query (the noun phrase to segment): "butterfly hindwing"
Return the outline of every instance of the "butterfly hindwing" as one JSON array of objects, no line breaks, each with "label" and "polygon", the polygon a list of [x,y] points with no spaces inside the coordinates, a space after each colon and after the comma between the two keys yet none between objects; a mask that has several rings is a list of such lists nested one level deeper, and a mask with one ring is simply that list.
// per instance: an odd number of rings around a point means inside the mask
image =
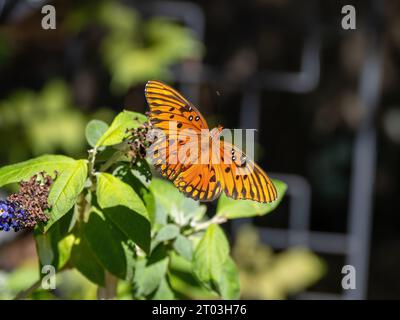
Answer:
[{"label": "butterfly hindwing", "polygon": [[221,179],[219,176],[219,171],[216,167],[211,164],[193,164],[186,170],[181,172],[178,177],[174,181],[174,183],[177,188],[186,195],[196,200],[205,201],[211,201],[217,198],[220,194],[222,190]]},{"label": "butterfly hindwing", "polygon": [[230,143],[221,141],[220,154],[220,169],[223,179],[224,191],[226,195],[234,199],[247,199],[262,202],[271,202],[277,199],[277,190],[265,172],[255,163],[250,159],[238,148]]}]

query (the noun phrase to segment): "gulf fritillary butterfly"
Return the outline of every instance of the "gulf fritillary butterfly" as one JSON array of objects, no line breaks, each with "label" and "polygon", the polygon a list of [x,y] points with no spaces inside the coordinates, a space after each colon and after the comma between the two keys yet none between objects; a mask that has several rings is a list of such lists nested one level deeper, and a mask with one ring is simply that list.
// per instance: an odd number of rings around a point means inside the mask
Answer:
[{"label": "gulf fritillary butterfly", "polygon": [[[268,203],[277,199],[277,191],[274,185],[265,172],[245,155],[240,149],[230,143],[220,140],[219,135],[222,129],[221,125],[208,132],[208,139],[212,144],[218,141],[218,148],[211,148],[208,143],[205,148],[203,144],[198,146],[198,140],[194,143],[190,141],[176,139],[177,135],[184,130],[188,132],[192,132],[191,136],[200,136],[204,130],[209,128],[204,118],[194,105],[187,100],[178,92],[169,86],[159,81],[147,81],[145,95],[150,108],[149,120],[153,127],[162,131],[164,138],[157,138],[151,146],[151,156],[155,166],[160,172],[162,176],[172,181],[177,188],[187,196],[199,201],[212,201],[224,191],[228,197],[235,199],[248,199]],[[200,151],[209,148],[211,150],[206,150],[211,155],[206,163],[172,161],[172,155],[183,149],[189,155],[192,150],[199,146]],[[171,129],[171,121],[178,123],[175,129]],[[227,156],[231,161],[226,163]]]}]

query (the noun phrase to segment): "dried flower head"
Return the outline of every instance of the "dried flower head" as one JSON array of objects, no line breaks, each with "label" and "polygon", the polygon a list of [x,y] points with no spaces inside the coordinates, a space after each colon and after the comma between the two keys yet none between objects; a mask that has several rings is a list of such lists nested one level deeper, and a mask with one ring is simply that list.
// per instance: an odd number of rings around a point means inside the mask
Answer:
[{"label": "dried flower head", "polygon": [[15,231],[25,228],[34,228],[39,221],[46,222],[48,218],[45,212],[50,208],[48,201],[48,197],[50,188],[53,183],[52,177],[42,172],[40,176],[36,175],[32,176],[29,181],[21,181],[19,192],[11,195],[5,200],[0,200],[0,230],[8,231],[12,228]]},{"label": "dried flower head", "polygon": [[[144,123],[137,128],[127,130],[128,136],[126,140],[129,146],[128,156],[132,159],[132,163],[134,163],[139,159],[145,159],[148,147],[150,146],[152,142],[148,140],[148,134],[152,126],[149,120]],[[148,115],[148,113],[145,114]]]}]

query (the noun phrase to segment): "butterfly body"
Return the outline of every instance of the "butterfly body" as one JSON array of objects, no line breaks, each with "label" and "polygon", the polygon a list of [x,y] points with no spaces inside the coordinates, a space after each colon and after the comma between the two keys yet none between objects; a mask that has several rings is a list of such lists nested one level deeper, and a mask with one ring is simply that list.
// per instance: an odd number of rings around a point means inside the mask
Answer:
[{"label": "butterfly body", "polygon": [[151,146],[150,153],[155,166],[165,178],[171,180],[178,189],[186,195],[196,200],[211,201],[215,199],[223,192],[235,199],[248,199],[261,202],[273,202],[277,197],[277,191],[272,182],[263,170],[251,160],[237,147],[230,143],[220,139],[223,132],[223,127],[219,126],[210,130],[204,118],[194,105],[187,100],[178,92],[164,83],[157,81],[149,81],[146,86],[145,95],[150,108],[150,121],[153,127],[161,131],[160,135]]}]

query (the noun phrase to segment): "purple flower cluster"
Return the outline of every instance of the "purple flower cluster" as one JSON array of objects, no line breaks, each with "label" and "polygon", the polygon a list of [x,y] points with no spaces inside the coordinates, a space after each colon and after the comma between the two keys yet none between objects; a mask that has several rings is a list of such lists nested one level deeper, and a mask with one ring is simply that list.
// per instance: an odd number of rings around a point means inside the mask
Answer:
[{"label": "purple flower cluster", "polygon": [[23,228],[26,220],[29,220],[29,217],[25,210],[21,208],[17,205],[7,200],[0,200],[0,230],[4,231],[8,231],[12,229],[16,232]]}]

